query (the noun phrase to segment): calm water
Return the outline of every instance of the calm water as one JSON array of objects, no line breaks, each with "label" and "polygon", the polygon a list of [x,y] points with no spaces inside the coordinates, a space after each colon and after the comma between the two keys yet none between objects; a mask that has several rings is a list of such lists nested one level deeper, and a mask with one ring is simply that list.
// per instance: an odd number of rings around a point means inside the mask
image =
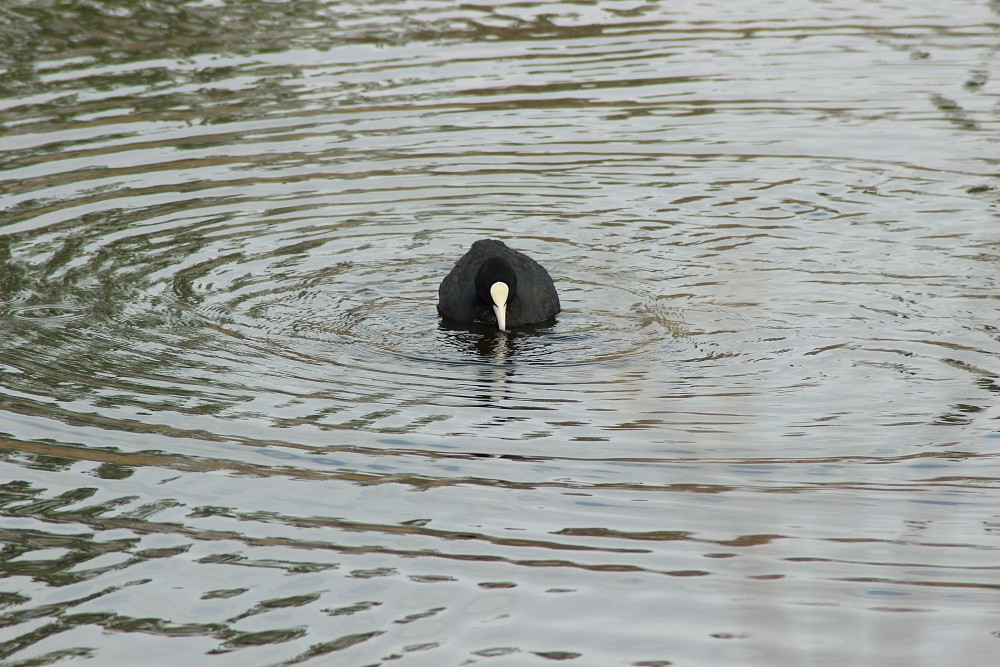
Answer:
[{"label": "calm water", "polygon": [[[895,666],[985,665],[1000,649],[1000,6],[995,2],[609,2],[459,4],[426,0],[374,3],[73,0],[0,5],[0,487],[0,660],[6,665],[370,665]],[[435,313],[437,284],[473,240],[492,235],[542,261],[556,280],[565,309],[554,326],[506,335],[442,326]]]}]

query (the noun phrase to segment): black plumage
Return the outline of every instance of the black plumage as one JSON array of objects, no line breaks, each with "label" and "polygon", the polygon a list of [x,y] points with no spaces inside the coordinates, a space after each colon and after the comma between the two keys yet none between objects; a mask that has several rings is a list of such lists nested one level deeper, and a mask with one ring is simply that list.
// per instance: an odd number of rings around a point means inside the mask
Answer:
[{"label": "black plumage", "polygon": [[490,295],[490,286],[496,282],[506,282],[510,290],[506,310],[506,324],[508,328],[551,321],[560,310],[559,298],[550,275],[542,266],[526,255],[507,247],[503,242],[492,239],[477,240],[468,252],[459,259],[439,287],[438,313],[443,317],[460,322],[476,322],[497,324],[497,318]]}]

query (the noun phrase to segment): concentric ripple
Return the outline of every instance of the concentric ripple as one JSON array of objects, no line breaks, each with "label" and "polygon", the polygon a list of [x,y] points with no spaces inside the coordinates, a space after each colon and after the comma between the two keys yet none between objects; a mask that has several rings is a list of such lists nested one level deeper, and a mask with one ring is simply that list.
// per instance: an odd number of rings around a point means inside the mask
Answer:
[{"label": "concentric ripple", "polygon": [[[606,3],[279,2],[70,0],[0,6],[0,662],[6,665],[453,665],[928,665],[978,665],[997,652],[996,590],[1000,280],[997,275],[997,3]],[[438,283],[476,238],[500,238],[548,267],[564,307],[555,323],[508,333],[440,321],[435,309]]]}]

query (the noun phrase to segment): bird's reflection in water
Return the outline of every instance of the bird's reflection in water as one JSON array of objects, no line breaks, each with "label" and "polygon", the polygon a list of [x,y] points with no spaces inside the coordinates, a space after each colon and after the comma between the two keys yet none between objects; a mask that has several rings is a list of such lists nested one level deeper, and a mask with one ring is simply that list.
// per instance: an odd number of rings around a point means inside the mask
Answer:
[{"label": "bird's reflection in water", "polygon": [[[516,341],[510,333],[497,330],[493,330],[478,337],[476,344],[476,353],[490,363],[480,364],[479,371],[480,380],[478,384],[484,392],[476,397],[482,405],[503,410],[509,409],[515,387],[509,383],[517,374],[514,358],[516,351]],[[507,421],[510,417],[494,417],[498,421]]]},{"label": "bird's reflection in water", "polygon": [[[511,381],[521,372],[519,361],[530,361],[532,347],[529,343],[537,338],[539,329],[546,327],[525,327],[506,332],[497,330],[495,325],[479,324],[464,324],[446,321],[441,321],[440,330],[454,333],[450,340],[469,357],[486,363],[477,364],[478,377],[477,390],[472,397],[476,406],[505,410],[544,409],[537,406],[521,405],[516,399],[520,393],[517,384]],[[497,420],[506,420],[510,417],[497,417]]]}]

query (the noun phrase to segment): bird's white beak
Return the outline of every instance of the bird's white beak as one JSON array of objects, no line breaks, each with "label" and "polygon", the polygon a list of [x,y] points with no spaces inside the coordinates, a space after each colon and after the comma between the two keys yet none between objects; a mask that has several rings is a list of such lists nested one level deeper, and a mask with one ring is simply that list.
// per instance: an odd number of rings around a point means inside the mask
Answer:
[{"label": "bird's white beak", "polygon": [[497,319],[498,325],[501,330],[506,330],[506,309],[509,293],[509,289],[508,285],[502,282],[496,282],[490,288],[490,294],[494,303],[493,308]]}]

